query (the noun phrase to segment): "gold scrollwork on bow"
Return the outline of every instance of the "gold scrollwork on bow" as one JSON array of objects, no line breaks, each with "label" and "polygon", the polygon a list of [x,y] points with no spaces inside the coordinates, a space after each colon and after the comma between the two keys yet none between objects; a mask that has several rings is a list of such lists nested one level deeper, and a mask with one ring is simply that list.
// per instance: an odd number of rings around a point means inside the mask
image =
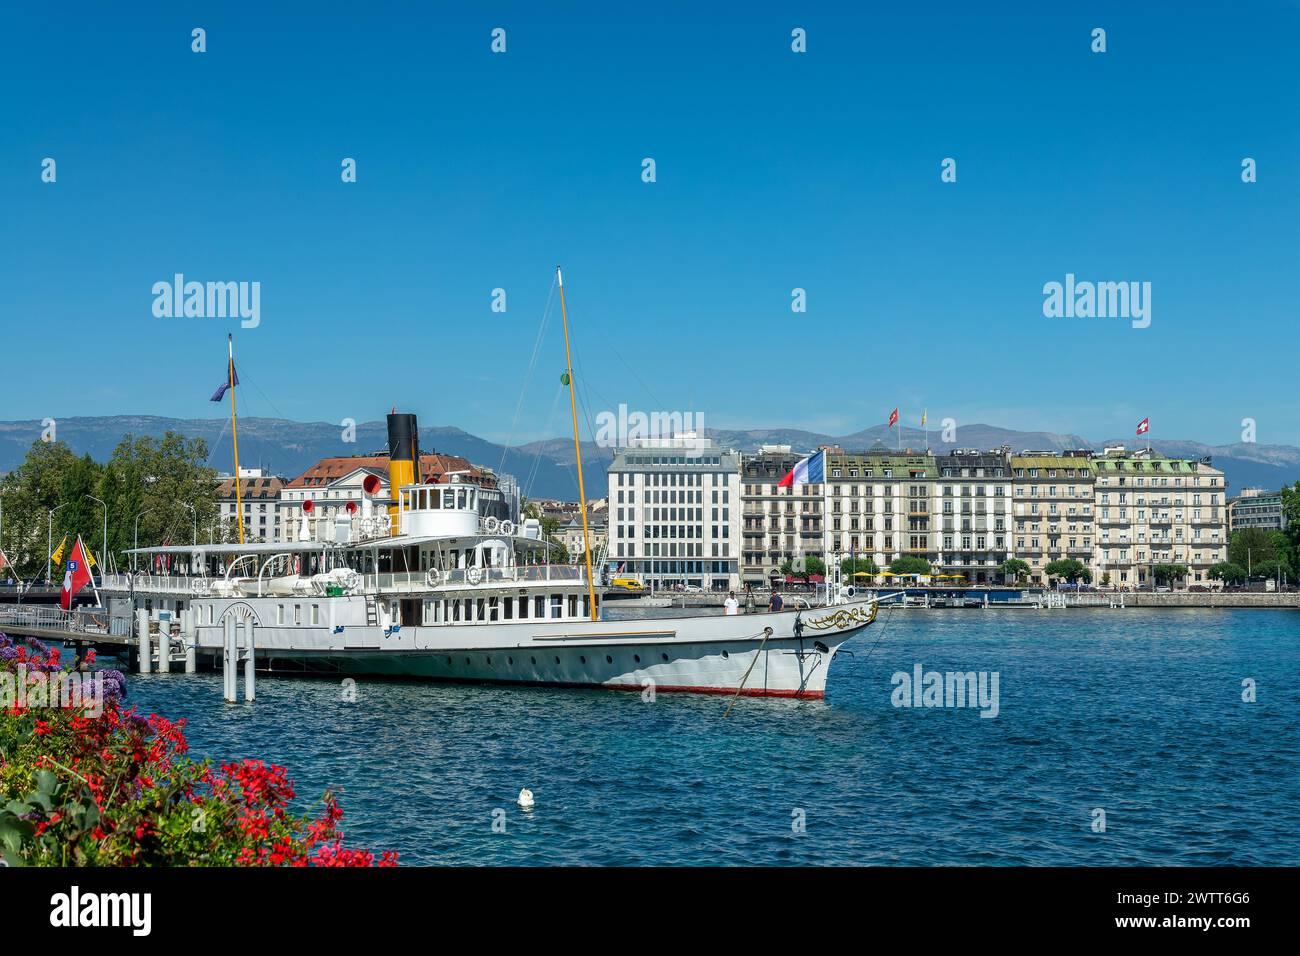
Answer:
[{"label": "gold scrollwork on bow", "polygon": [[878,605],[872,602],[869,612],[860,607],[850,608],[843,608],[823,617],[807,621],[805,625],[815,630],[843,629],[858,626],[865,626],[871,624],[875,618]]}]

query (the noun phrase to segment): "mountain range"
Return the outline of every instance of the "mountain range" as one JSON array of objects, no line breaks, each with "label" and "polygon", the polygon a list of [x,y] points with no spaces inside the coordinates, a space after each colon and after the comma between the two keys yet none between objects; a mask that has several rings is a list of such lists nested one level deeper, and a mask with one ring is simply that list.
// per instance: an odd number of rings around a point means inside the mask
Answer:
[{"label": "mountain range", "polygon": [[[459,455],[476,464],[514,475],[527,497],[573,500],[578,497],[573,441],[557,437],[508,447],[482,439],[454,426],[421,427],[421,450]],[[339,424],[247,417],[239,420],[240,465],[266,468],[272,473],[293,478],[325,455],[371,454],[387,447],[384,422],[357,424],[353,441],[347,441]],[[228,419],[179,419],[154,416],[121,415],[59,419],[56,436],[75,451],[104,461],[125,434],[159,436],[169,430],[208,441],[210,465],[228,473],[232,462]],[[1300,447],[1243,443],[1214,446],[1194,441],[1156,439],[1151,446],[1168,455],[1187,458],[1211,457],[1215,466],[1224,470],[1231,489],[1255,486],[1273,489],[1300,480]],[[796,451],[808,451],[824,444],[836,444],[848,451],[864,450],[879,442],[891,449],[897,447],[898,433],[882,425],[839,437],[790,428],[709,429],[709,436],[724,447],[750,452],[765,444],[788,444]],[[942,442],[938,430],[929,432],[929,448],[945,451],[955,447],[988,449],[1007,444],[1015,451],[1093,448],[1111,444],[1137,444],[1131,439],[1091,441],[1078,435],[1016,430],[983,424],[961,426],[957,442]],[[16,467],[42,433],[41,421],[0,421],[0,474]],[[585,485],[592,497],[602,497],[607,486],[605,472],[615,450],[584,441],[582,449]],[[926,435],[919,429],[903,428],[902,447],[924,448]]]}]

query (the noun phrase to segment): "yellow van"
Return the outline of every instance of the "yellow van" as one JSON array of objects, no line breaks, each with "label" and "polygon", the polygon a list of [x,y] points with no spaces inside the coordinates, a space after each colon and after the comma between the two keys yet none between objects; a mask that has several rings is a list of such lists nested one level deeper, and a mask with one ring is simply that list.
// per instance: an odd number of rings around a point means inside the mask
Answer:
[{"label": "yellow van", "polygon": [[644,586],[638,579],[623,577],[618,577],[611,580],[611,587],[628,591],[639,591],[646,590]]}]

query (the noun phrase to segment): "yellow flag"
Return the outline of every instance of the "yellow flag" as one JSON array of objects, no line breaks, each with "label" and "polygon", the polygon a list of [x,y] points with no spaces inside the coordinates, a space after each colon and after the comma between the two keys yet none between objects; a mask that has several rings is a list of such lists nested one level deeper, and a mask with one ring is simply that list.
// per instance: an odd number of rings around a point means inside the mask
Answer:
[{"label": "yellow flag", "polygon": [[94,568],[96,564],[95,558],[83,541],[81,542],[83,551],[86,558],[88,568]]},{"label": "yellow flag", "polygon": [[65,533],[58,547],[51,556],[53,564],[57,565],[62,565],[63,557],[67,542],[67,536]]},{"label": "yellow flag", "polygon": [[925,426],[927,419],[927,410],[923,410],[923,413],[921,418],[921,422],[922,426]]}]

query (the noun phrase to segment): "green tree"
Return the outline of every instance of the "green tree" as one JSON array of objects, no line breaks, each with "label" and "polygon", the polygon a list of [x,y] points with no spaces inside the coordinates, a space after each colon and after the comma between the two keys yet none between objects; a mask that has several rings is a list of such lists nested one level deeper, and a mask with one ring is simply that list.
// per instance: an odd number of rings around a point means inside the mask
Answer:
[{"label": "green tree", "polygon": [[1285,560],[1289,549],[1289,541],[1285,534],[1257,528],[1247,528],[1235,532],[1231,537],[1228,548],[1228,561],[1247,569],[1252,576],[1263,574],[1258,569],[1273,562]]},{"label": "green tree", "polygon": [[841,573],[845,582],[850,583],[857,579],[853,576],[858,573],[863,573],[873,576],[880,574],[880,570],[873,560],[869,558],[843,558],[840,564]]},{"label": "green tree", "polygon": [[1207,574],[1211,579],[1222,581],[1226,584],[1238,584],[1246,581],[1246,570],[1233,562],[1221,562],[1209,567]]},{"label": "green tree", "polygon": [[1152,569],[1152,576],[1158,586],[1164,586],[1169,585],[1188,574],[1188,569],[1185,565],[1177,564],[1157,564]]},{"label": "green tree", "polygon": [[1012,558],[1005,561],[1002,566],[1002,571],[1005,579],[1017,582],[1026,577],[1030,571],[1030,567],[1027,562],[1017,558]]},{"label": "green tree", "polygon": [[931,564],[925,559],[913,556],[905,556],[892,560],[888,569],[896,575],[903,575],[916,574],[927,575],[931,573]]},{"label": "green tree", "polygon": [[84,467],[63,441],[47,442],[38,439],[29,449],[24,461],[6,476],[2,484],[4,520],[0,543],[18,577],[28,580],[44,576],[47,564],[51,509],[56,509],[52,523],[54,547],[64,534],[76,532],[75,517],[65,514],[66,493],[71,487],[81,484],[83,475],[73,476],[74,469],[81,473]]},{"label": "green tree", "polygon": [[1081,580],[1091,581],[1092,577],[1091,572],[1081,561],[1071,558],[1053,560],[1046,565],[1045,572],[1049,577],[1062,578],[1071,583]]}]

